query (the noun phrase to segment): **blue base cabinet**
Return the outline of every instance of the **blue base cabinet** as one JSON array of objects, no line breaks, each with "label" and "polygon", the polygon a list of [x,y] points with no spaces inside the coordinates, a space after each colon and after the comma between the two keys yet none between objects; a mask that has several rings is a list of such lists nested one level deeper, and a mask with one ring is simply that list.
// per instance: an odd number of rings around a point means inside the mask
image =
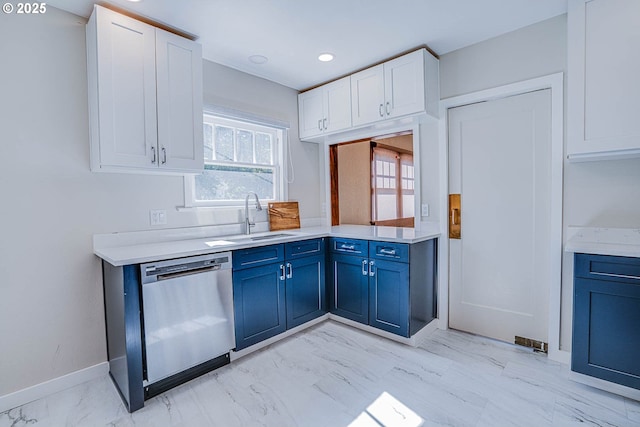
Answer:
[{"label": "blue base cabinet", "polygon": [[326,311],[325,278],[325,258],[324,253],[320,256],[313,256],[292,260],[287,262],[286,293],[286,325],[288,329],[298,326],[318,317],[323,315]]},{"label": "blue base cabinet", "polygon": [[233,293],[235,321],[236,350],[242,349],[276,335],[286,330],[285,284],[284,269],[284,244],[279,244],[262,247],[233,251]]},{"label": "blue base cabinet", "polygon": [[322,315],[326,312],[325,271],[325,252],[324,239],[312,239],[310,240],[239,250],[233,252],[233,279],[235,320],[236,350],[240,350],[277,335]]},{"label": "blue base cabinet", "polygon": [[281,278],[280,264],[270,264],[263,266],[245,269],[233,273],[234,304],[235,315],[236,349],[242,349],[276,335],[286,330],[285,299],[285,282]]},{"label": "blue base cabinet", "polygon": [[369,304],[368,300],[369,296],[368,263],[367,259],[357,256],[333,253],[331,256],[332,276],[332,283],[330,296],[331,300],[330,311],[335,314],[351,320],[365,324],[369,324]]},{"label": "blue base cabinet", "polygon": [[640,258],[635,258],[599,255],[575,254],[574,275],[574,306],[572,360],[571,367],[573,371],[633,388],[640,389],[640,311]]},{"label": "blue base cabinet", "polygon": [[387,242],[332,238],[330,242],[330,311],[334,314],[405,337],[411,336],[436,317],[436,239],[430,240],[409,245]]},{"label": "blue base cabinet", "polygon": [[409,265],[405,263],[376,260],[371,266],[372,275],[369,279],[369,325],[405,337],[409,337]]}]

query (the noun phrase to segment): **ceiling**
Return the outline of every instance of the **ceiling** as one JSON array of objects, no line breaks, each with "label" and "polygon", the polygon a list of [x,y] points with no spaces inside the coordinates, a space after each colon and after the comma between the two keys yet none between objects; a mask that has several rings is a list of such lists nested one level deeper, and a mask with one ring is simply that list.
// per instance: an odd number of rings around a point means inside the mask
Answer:
[{"label": "ceiling", "polygon": [[[426,46],[437,56],[564,13],[567,9],[567,0],[268,0],[142,0],[136,3],[125,0],[113,0],[109,3],[197,36],[203,47],[203,58],[300,90],[318,85],[419,47]],[[86,17],[90,16],[94,0],[47,0],[49,5]],[[335,59],[327,64],[317,60],[318,55],[324,52],[334,53]],[[253,55],[259,55],[269,58],[265,64],[254,64],[248,58]]]}]

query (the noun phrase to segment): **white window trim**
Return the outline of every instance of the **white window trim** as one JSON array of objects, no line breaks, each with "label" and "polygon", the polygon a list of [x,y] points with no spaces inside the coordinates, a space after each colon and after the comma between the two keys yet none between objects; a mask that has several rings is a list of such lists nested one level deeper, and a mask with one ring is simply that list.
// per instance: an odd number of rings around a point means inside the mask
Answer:
[{"label": "white window trim", "polygon": [[[230,120],[242,121],[247,123],[274,128],[279,130],[281,134],[276,144],[277,150],[275,154],[280,163],[274,166],[277,179],[276,199],[284,200],[288,200],[288,176],[286,166],[289,160],[288,155],[289,140],[288,135],[289,127],[289,123],[283,121],[223,107],[211,105],[205,105],[203,109],[203,115],[207,114]],[[244,201],[230,200],[225,200],[202,202],[195,201],[195,178],[194,174],[184,175],[184,207],[177,207],[178,211],[182,211],[198,209],[216,209],[235,208],[244,206]]]}]

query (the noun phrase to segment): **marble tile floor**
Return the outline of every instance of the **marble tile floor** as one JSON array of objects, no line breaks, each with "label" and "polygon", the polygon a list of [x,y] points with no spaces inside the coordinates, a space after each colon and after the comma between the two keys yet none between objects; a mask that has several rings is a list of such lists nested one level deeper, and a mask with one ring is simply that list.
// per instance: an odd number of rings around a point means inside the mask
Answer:
[{"label": "marble tile floor", "polygon": [[132,414],[127,413],[109,377],[100,378],[0,414],[0,427],[32,425],[41,426],[169,426],[182,427],[219,426],[223,427],[244,426],[349,426],[353,427],[486,426],[640,426],[640,403],[570,381],[567,366],[550,361],[544,356],[510,345],[460,332],[437,330],[414,348],[399,344],[335,322],[324,322],[145,402],[144,408]]}]

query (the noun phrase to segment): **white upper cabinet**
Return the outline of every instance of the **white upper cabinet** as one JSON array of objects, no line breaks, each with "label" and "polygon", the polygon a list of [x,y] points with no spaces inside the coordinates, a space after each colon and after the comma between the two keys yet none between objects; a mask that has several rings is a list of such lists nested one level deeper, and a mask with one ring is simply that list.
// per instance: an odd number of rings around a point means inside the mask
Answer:
[{"label": "white upper cabinet", "polygon": [[640,74],[640,55],[637,50],[640,45],[640,0],[570,0],[568,14],[568,136],[567,154],[570,160],[588,160],[640,156],[640,86],[637,79]]},{"label": "white upper cabinet", "polygon": [[91,167],[93,171],[129,172],[133,171],[182,173],[203,171],[202,108],[202,57],[199,44],[96,5],[87,26],[88,74],[91,142]]},{"label": "white upper cabinet", "polygon": [[435,117],[438,115],[439,90],[438,67],[438,61],[424,49],[421,49],[354,74],[351,77],[352,116],[354,125],[361,125],[398,117],[425,112]]},{"label": "white upper cabinet", "polygon": [[300,140],[319,142],[342,137],[347,138],[355,132],[363,132],[371,125],[379,126],[379,122],[386,121],[385,125],[391,124],[393,119],[428,114],[437,118],[439,111],[439,61],[424,48],[361,71],[298,95]]},{"label": "white upper cabinet", "polygon": [[354,126],[364,124],[370,123],[384,119],[386,115],[384,108],[385,102],[385,95],[384,84],[385,80],[383,63],[356,73],[351,75],[351,95],[352,117]]},{"label": "white upper cabinet", "polygon": [[301,139],[321,135],[327,132],[333,132],[351,127],[351,115],[350,80],[349,76],[301,94],[298,97],[299,119],[299,131]]}]

